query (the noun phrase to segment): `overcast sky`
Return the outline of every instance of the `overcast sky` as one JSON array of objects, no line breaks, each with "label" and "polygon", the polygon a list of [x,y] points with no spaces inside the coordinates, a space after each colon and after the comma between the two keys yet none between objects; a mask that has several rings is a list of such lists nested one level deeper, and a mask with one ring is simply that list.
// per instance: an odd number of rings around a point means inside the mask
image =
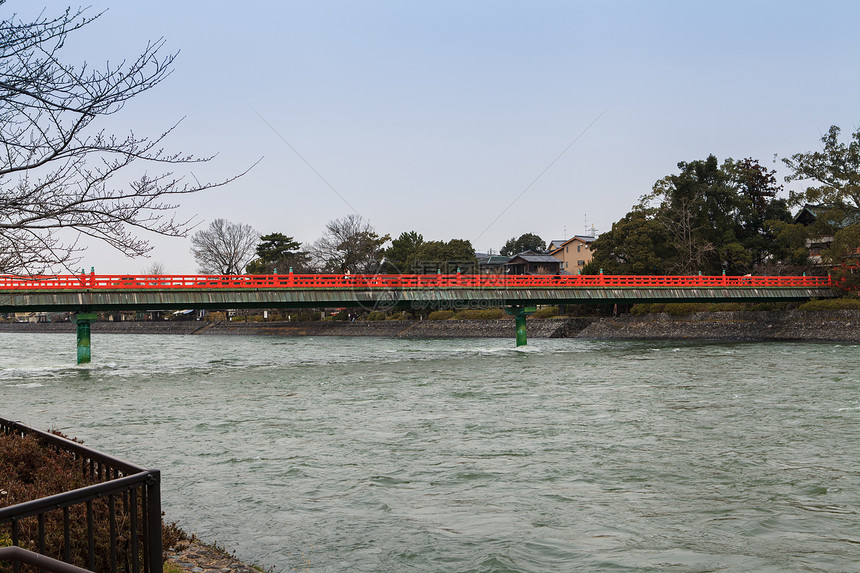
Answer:
[{"label": "overcast sky", "polygon": [[[91,0],[90,12],[108,11],[96,22],[70,37],[68,60],[85,59],[92,65],[134,57],[150,39],[166,38],[166,52],[180,52],[172,75],[156,89],[137,98],[112,120],[110,128],[154,136],[184,117],[167,148],[216,158],[193,171],[198,180],[225,178],[262,159],[250,173],[228,187],[181,199],[180,217],[195,217],[201,228],[217,217],[250,225],[262,233],[281,232],[307,244],[319,238],[327,222],[356,211],[384,235],[416,230],[429,240],[469,239],[478,251],[498,250],[508,238],[532,231],[547,240],[585,233],[586,228],[607,231],[663,176],[676,172],[678,161],[753,157],[785,174],[773,158],[818,148],[820,135],[835,123],[848,135],[860,124],[860,3],[856,2],[508,1],[182,1],[114,2]],[[139,272],[152,261],[161,262],[172,275],[196,272],[189,239],[153,238],[152,259],[130,259],[93,244],[82,263],[100,273]],[[28,14],[38,2],[9,0],[0,11]],[[47,14],[59,13],[65,2],[45,2]]]}]

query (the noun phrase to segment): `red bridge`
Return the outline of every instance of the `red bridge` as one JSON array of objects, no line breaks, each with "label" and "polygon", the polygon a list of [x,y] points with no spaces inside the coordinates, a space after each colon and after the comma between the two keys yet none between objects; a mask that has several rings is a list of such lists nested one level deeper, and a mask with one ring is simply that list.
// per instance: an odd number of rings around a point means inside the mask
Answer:
[{"label": "red bridge", "polygon": [[732,287],[757,288],[786,287],[832,288],[832,277],[799,276],[700,276],[598,275],[464,275],[458,274],[398,275],[288,274],[275,275],[92,275],[0,276],[0,291],[15,290],[166,289],[372,289],[456,288],[460,287],[483,288],[581,288],[608,287],[633,288],[639,287],[662,288]]},{"label": "red bridge", "polygon": [[346,274],[216,275],[98,275],[92,274],[20,277],[0,275],[0,312],[42,311],[75,312],[78,326],[78,362],[90,362],[90,322],[96,319],[98,311],[116,310],[361,307],[368,309],[385,309],[397,307],[422,308],[502,307],[516,318],[517,345],[526,344],[526,316],[540,304],[593,304],[597,303],[798,301],[836,296],[831,277],[701,276],[525,275],[352,275]]}]

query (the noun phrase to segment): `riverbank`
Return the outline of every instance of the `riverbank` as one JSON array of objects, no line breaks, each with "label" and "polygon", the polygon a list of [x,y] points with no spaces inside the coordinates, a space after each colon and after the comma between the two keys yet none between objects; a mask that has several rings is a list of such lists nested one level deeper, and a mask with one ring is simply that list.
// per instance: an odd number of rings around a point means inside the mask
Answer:
[{"label": "riverbank", "polygon": [[[515,338],[515,323],[511,318],[488,320],[396,320],[374,321],[233,322],[225,321],[147,321],[93,322],[90,331],[95,335],[101,333],[130,334],[242,335],[311,336],[369,336],[402,338]],[[547,319],[534,319],[528,322],[528,336],[536,338],[554,338],[571,336],[588,325],[592,318],[551,318]],[[0,323],[0,332],[74,333],[75,324],[68,323]]]},{"label": "riverbank", "polygon": [[164,568],[165,573],[174,573],[178,571],[185,573],[260,573],[263,569],[247,565],[225,550],[215,545],[209,545],[192,536],[189,540],[184,542],[177,548],[166,548],[165,553],[166,560]]},{"label": "riverbank", "polygon": [[[598,340],[712,340],[739,341],[799,341],[860,343],[860,310],[816,311],[791,310],[787,311],[738,311],[704,312],[681,316],[660,313],[641,315],[623,314],[617,317],[569,317],[528,320],[528,338],[576,338]],[[490,320],[421,320],[295,322],[216,322],[188,321],[94,322],[91,328],[93,333],[144,334],[308,336],[371,336],[401,338],[515,338],[515,327],[512,318]],[[74,333],[76,325],[69,323],[0,323],[0,332]]]},{"label": "riverbank", "polygon": [[791,310],[787,311],[746,311],[702,312],[680,317],[662,313],[637,316],[631,315],[622,315],[616,318],[602,318],[594,321],[575,335],[579,338],[598,340],[687,340],[760,341],[794,341],[860,343],[860,310],[816,311]]}]

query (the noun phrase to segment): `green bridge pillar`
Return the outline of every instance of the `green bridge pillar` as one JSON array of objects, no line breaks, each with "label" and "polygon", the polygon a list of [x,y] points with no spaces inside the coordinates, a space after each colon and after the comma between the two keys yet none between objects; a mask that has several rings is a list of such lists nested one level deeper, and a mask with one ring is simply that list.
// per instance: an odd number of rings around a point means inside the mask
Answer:
[{"label": "green bridge pillar", "polygon": [[91,363],[91,331],[90,324],[97,319],[96,313],[80,313],[73,317],[77,327],[77,364]]},{"label": "green bridge pillar", "polygon": [[513,306],[505,309],[507,313],[515,318],[516,328],[516,346],[518,347],[527,345],[527,334],[526,319],[527,315],[536,312],[536,307],[529,307]]}]

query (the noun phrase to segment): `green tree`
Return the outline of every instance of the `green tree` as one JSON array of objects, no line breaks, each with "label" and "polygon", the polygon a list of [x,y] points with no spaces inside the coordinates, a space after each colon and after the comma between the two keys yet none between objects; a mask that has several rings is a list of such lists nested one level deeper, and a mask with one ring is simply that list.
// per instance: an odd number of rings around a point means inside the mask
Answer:
[{"label": "green tree", "polygon": [[[775,170],[768,170],[756,160],[749,158],[738,161],[728,159],[724,162],[723,167],[737,193],[736,206],[737,237],[740,245],[750,256],[751,270],[763,267],[767,262],[772,260],[779,249],[776,237],[776,229],[783,225],[790,224],[792,219],[786,200],[777,198],[778,193],[782,191],[782,186],[777,183]],[[727,255],[723,260],[732,260]]]},{"label": "green tree", "polygon": [[525,251],[532,251],[536,253],[546,253],[546,242],[537,235],[532,233],[527,233],[522,235],[518,238],[514,237],[508,240],[500,250],[500,254],[504,256],[512,256]]},{"label": "green tree", "polygon": [[642,206],[654,209],[654,218],[663,224],[670,237],[670,243],[675,253],[668,263],[669,272],[688,275],[699,272],[711,275],[720,274],[723,270],[729,274],[745,274],[753,271],[769,258],[776,247],[773,231],[773,221],[791,221],[785,201],[774,199],[780,188],[775,183],[774,172],[765,170],[755,160],[747,159],[736,162],[730,158],[720,165],[715,156],[711,155],[704,160],[678,163],[679,173],[667,176],[656,183],[652,193],[643,199]]},{"label": "green tree", "polygon": [[822,257],[824,261],[835,267],[833,274],[841,288],[856,296],[860,290],[860,223],[856,223],[847,226],[837,231],[829,248],[822,252]]},{"label": "green tree", "polygon": [[394,274],[409,273],[413,272],[412,265],[415,259],[415,253],[424,242],[423,236],[415,231],[404,232],[397,238],[392,240],[391,245],[384,252],[385,261],[383,267],[385,274]]},{"label": "green tree", "polygon": [[300,250],[301,243],[296,241],[291,237],[278,233],[272,233],[261,237],[255,251],[257,258],[248,263],[245,271],[249,274],[272,274],[276,271],[282,274],[287,273],[292,269],[296,273],[310,272],[309,264],[310,256],[307,252]]},{"label": "green tree", "polygon": [[475,250],[469,240],[453,239],[449,241],[426,241],[417,248],[410,263],[410,267],[422,273],[433,273],[439,270],[445,273],[455,273],[459,268],[462,273],[476,272],[477,264]]},{"label": "green tree", "polygon": [[783,221],[770,221],[770,231],[774,237],[774,245],[772,261],[768,266],[772,270],[767,274],[799,274],[812,270],[812,266],[809,261],[809,250],[807,246],[808,230],[805,225]]},{"label": "green tree", "polygon": [[676,274],[689,275],[699,273],[717,275],[724,271],[728,274],[746,274],[765,267],[778,255],[796,255],[797,243],[796,228],[790,227],[791,217],[786,201],[776,198],[782,187],[776,184],[775,172],[764,168],[755,159],[727,160],[721,165],[715,156],[711,155],[705,159],[678,163],[679,172],[665,177],[656,182],[651,193],[642,198],[636,207],[592,243],[593,261],[583,269],[584,274],[595,273],[602,269],[609,274]]},{"label": "green tree", "polygon": [[816,221],[804,229],[807,239],[832,236],[834,241],[831,247],[822,253],[824,262],[837,266],[845,266],[853,248],[860,246],[851,242],[856,239],[855,226],[860,219],[860,128],[854,131],[847,144],[840,141],[840,128],[834,125],[821,138],[821,150],[795,154],[782,160],[792,171],[785,181],[799,181],[812,183],[803,190],[790,192],[790,202],[795,205],[807,204],[815,208]]},{"label": "green tree", "polygon": [[836,232],[830,245],[822,254],[825,260],[830,263],[836,265],[857,265],[860,261],[860,223],[856,223],[847,226]]},{"label": "green tree", "polygon": [[860,127],[851,136],[850,141],[846,144],[839,141],[840,128],[834,125],[821,137],[822,147],[821,151],[798,153],[781,161],[792,170],[792,174],[786,177],[786,181],[810,181],[814,183],[802,191],[790,193],[790,199],[793,204],[799,205],[805,203],[830,206],[837,208],[855,210],[860,209]]},{"label": "green tree", "polygon": [[613,225],[611,230],[600,235],[591,245],[593,253],[592,261],[582,270],[583,274],[597,274],[601,268],[607,274],[634,274],[638,275],[659,274],[667,274],[675,252],[671,244],[671,238],[664,224],[657,220],[653,210],[635,208]]},{"label": "green tree", "polygon": [[720,168],[716,158],[712,155],[704,160],[677,163],[681,173],[666,176],[655,184],[652,194],[645,200],[655,206],[656,217],[663,225],[671,237],[670,241],[676,253],[669,263],[669,273],[687,275],[699,273],[717,274],[721,271],[720,258],[717,250],[719,245],[732,252],[736,250],[722,243],[727,240],[732,243],[736,239],[728,219],[733,208],[728,177]]}]

